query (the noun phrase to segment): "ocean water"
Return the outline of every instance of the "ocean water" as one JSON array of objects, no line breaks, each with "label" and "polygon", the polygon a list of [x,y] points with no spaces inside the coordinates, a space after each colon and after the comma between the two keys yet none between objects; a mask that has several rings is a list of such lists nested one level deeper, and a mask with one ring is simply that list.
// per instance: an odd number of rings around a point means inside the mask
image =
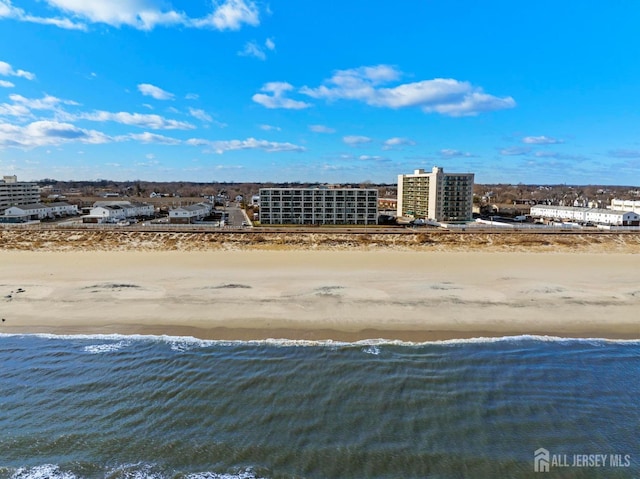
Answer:
[{"label": "ocean water", "polygon": [[[110,336],[0,335],[0,479],[152,478],[219,479],[289,478],[640,477],[640,342],[527,337],[413,344],[379,341],[356,343],[272,341],[248,342],[201,341],[193,338]],[[540,448],[548,450],[549,473],[534,472],[534,452]]]}]

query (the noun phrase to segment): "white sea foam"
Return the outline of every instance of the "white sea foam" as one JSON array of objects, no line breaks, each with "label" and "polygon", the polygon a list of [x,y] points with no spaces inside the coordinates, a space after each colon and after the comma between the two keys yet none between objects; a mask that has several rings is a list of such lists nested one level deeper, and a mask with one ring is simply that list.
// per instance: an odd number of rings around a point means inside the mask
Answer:
[{"label": "white sea foam", "polygon": [[29,468],[18,468],[11,477],[11,479],[76,479],[75,474],[67,471],[62,471],[57,465],[49,464],[42,465]]},{"label": "white sea foam", "polygon": [[209,472],[195,473],[187,475],[187,479],[264,479],[257,476],[249,469],[235,473],[221,473],[223,474]]},{"label": "white sea foam", "polygon": [[124,464],[117,467],[108,472],[106,476],[109,477],[115,477],[125,479],[163,479],[163,475],[159,472],[153,470],[154,466],[150,464],[136,463],[132,464]]},{"label": "white sea foam", "polygon": [[473,343],[518,342],[526,341],[545,342],[580,342],[596,344],[640,344],[640,339],[614,339],[593,337],[589,338],[580,338],[538,335],[524,335],[493,337],[477,337],[461,339],[453,339],[416,342],[380,338],[361,340],[353,342],[337,341],[328,339],[324,340],[301,340],[278,338],[273,338],[257,340],[208,340],[187,336],[149,335],[97,334],[81,335],[60,335],[45,333],[35,333],[31,334],[19,333],[0,333],[0,337],[36,337],[55,340],[102,340],[125,341],[129,342],[138,341],[163,342],[171,345],[172,349],[180,352],[198,348],[213,346],[239,346],[243,345],[291,347],[327,347],[332,348],[378,346],[411,346],[434,345],[449,345]]},{"label": "white sea foam", "polygon": [[363,348],[363,350],[362,351],[367,354],[378,355],[380,354],[380,350],[378,346],[374,345],[370,345],[370,346]]},{"label": "white sea foam", "polygon": [[[165,474],[159,471],[155,470],[155,466],[148,464],[137,463],[139,464],[125,464],[117,467],[106,472],[105,477],[116,477],[120,479],[162,479],[173,477],[173,474]],[[12,474],[11,479],[83,479],[69,471],[61,470],[58,465],[50,464],[46,464],[27,468],[19,468]],[[258,476],[249,468],[233,473],[223,473],[209,472],[191,473],[184,476],[188,479],[265,479]]]},{"label": "white sea foam", "polygon": [[116,343],[97,344],[93,345],[85,346],[84,351],[93,354],[97,354],[113,352],[120,350],[130,345],[130,341],[126,340],[123,340]]}]

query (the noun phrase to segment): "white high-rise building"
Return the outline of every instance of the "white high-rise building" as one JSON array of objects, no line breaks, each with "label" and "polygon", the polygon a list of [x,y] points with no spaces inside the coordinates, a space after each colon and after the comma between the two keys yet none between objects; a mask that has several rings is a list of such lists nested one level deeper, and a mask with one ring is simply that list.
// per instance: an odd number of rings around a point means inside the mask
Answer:
[{"label": "white high-rise building", "polygon": [[16,176],[4,176],[0,181],[0,214],[3,214],[6,209],[12,206],[17,206],[35,204],[40,202],[40,189],[36,183],[26,182],[18,182]]},{"label": "white high-rise building", "polygon": [[474,173],[445,173],[441,167],[434,167],[429,174],[422,169],[415,170],[413,174],[398,175],[398,200],[397,213],[398,217],[405,216],[448,222],[464,222],[472,220],[473,187],[474,179]]}]

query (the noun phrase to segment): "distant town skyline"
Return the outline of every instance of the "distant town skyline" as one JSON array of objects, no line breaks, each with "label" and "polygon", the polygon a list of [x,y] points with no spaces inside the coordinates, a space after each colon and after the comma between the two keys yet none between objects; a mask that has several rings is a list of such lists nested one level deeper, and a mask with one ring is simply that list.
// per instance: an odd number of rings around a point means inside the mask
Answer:
[{"label": "distant town skyline", "polygon": [[553,2],[545,0],[531,4],[496,1],[409,0],[400,4],[380,1],[310,2],[231,0],[184,2],[152,0],[0,0],[0,175],[17,175],[22,182],[50,178],[61,180],[235,181],[240,182],[354,182],[395,183],[397,175],[441,165],[447,172],[474,172],[477,183],[640,185],[640,106],[637,20],[640,16],[639,2]]}]

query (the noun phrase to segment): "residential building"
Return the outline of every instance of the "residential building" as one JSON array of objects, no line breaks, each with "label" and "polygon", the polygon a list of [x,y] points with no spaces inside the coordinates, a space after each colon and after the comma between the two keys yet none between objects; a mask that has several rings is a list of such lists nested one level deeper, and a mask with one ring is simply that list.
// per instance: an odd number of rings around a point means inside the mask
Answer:
[{"label": "residential building", "polygon": [[144,203],[133,203],[126,201],[99,201],[94,203],[94,207],[90,210],[90,214],[83,217],[83,222],[88,223],[114,223],[123,220],[138,218],[146,218],[153,217],[155,213],[154,206]]},{"label": "residential building", "polygon": [[0,181],[0,214],[4,213],[7,208],[11,206],[15,206],[35,204],[40,201],[40,189],[36,183],[26,182],[21,182],[17,181],[17,177],[15,176],[4,176]]},{"label": "residential building", "polygon": [[17,206],[12,206],[6,209],[3,216],[11,222],[23,222],[37,220],[58,218],[78,214],[78,210],[77,206],[62,202],[44,204],[39,203]]},{"label": "residential building", "polygon": [[379,209],[384,210],[392,210],[396,211],[398,202],[397,198],[390,198],[384,197],[386,198],[380,198],[378,199],[378,203]]},{"label": "residential building", "polygon": [[624,211],[631,211],[636,213],[640,213],[640,200],[630,200],[612,199],[610,208],[613,210]]},{"label": "residential building", "polygon": [[473,187],[474,179],[474,173],[445,173],[442,167],[434,167],[429,174],[422,169],[415,170],[413,174],[398,175],[398,194],[397,213],[398,217],[406,216],[415,218],[430,219],[443,222],[464,222],[472,220]]},{"label": "residential building", "polygon": [[531,217],[540,218],[550,220],[574,222],[582,224],[592,223],[593,224],[619,226],[636,226],[640,225],[640,213],[635,213],[632,211],[621,211],[597,208],[588,208],[564,206],[557,206],[537,205],[531,207]]},{"label": "residential building", "polygon": [[174,208],[169,211],[169,222],[173,224],[188,224],[203,220],[205,218],[211,214],[213,205],[209,203],[199,203],[196,204]]},{"label": "residential building", "polygon": [[376,224],[378,213],[378,189],[342,188],[331,189],[317,188],[263,188],[259,190],[260,204],[259,217],[261,224],[306,224],[311,225],[340,224]]}]

